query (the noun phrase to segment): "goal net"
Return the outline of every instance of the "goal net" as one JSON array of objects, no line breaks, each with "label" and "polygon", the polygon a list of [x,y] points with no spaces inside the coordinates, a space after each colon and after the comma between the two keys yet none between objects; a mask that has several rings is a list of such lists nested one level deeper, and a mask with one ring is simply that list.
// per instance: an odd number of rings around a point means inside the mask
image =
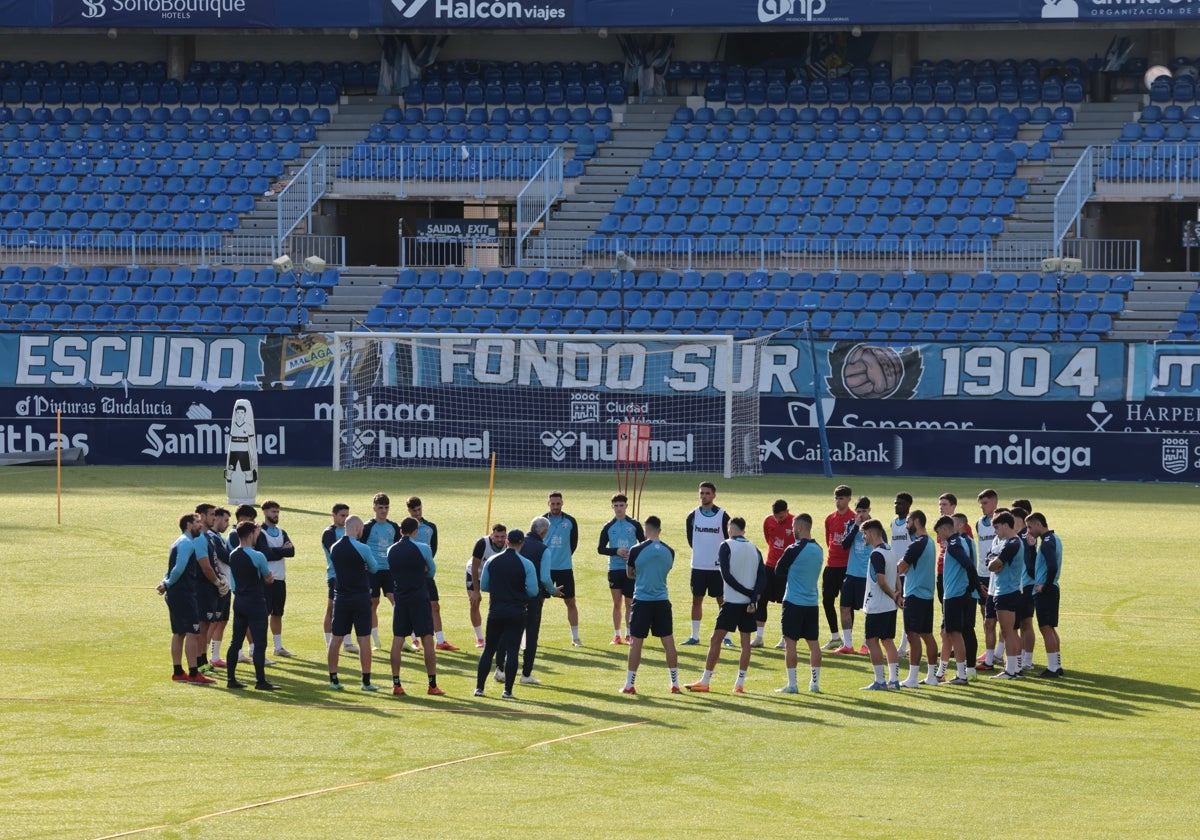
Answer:
[{"label": "goal net", "polygon": [[334,469],[417,467],[471,468],[489,462],[493,452],[507,468],[615,470],[618,462],[618,427],[627,421],[650,425],[649,470],[721,473],[724,477],[760,473],[758,443],[761,339],[742,342],[726,336],[385,333],[335,333]]}]

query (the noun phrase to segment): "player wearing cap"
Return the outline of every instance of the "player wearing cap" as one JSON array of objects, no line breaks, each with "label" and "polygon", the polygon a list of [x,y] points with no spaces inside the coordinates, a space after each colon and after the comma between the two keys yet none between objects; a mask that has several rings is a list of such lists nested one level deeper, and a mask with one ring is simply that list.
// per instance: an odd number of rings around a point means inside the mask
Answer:
[{"label": "player wearing cap", "polygon": [[[752,647],[762,647],[764,642],[763,635],[768,616],[768,602],[782,603],[787,581],[786,576],[774,574],[779,560],[787,549],[794,543],[793,518],[785,499],[777,499],[772,506],[772,512],[763,520],[763,532],[767,547],[765,562],[768,570],[766,587],[760,597],[756,614],[757,629],[755,638],[752,642]],[[784,649],[786,642],[782,635],[775,649]]]},{"label": "player wearing cap", "polygon": [[819,643],[819,602],[817,584],[823,563],[823,553],[818,543],[811,539],[812,519],[808,513],[801,513],[792,520],[797,540],[783,554],[775,569],[775,575],[785,581],[781,623],[782,632],[785,642],[785,664],[788,682],[786,686],[776,691],[783,693],[798,693],[797,676],[797,642],[803,638],[809,647],[811,675],[808,691],[819,693],[819,678],[822,665],[822,655]]},{"label": "player wearing cap", "polygon": [[645,539],[630,550],[627,562],[627,574],[634,583],[634,594],[629,626],[631,635],[627,660],[627,678],[621,694],[636,694],[635,679],[640,664],[644,641],[652,634],[660,639],[663,646],[670,675],[670,692],[679,694],[677,653],[673,633],[673,614],[666,581],[674,561],[674,550],[661,541],[661,520],[656,516],[649,516],[645,524]]},{"label": "player wearing cap", "polygon": [[475,697],[483,696],[485,684],[497,651],[503,648],[505,660],[503,699],[510,699],[518,668],[518,655],[521,636],[525,629],[528,601],[537,595],[539,586],[533,563],[519,554],[524,542],[524,533],[517,529],[507,532],[507,549],[491,557],[484,565],[479,578],[479,590],[490,595],[484,647],[478,664]]},{"label": "player wearing cap", "polygon": [[842,544],[849,526],[855,519],[855,513],[850,507],[852,491],[848,485],[840,485],[834,490],[835,510],[825,518],[826,566],[822,576],[822,604],[831,635],[830,641],[824,646],[826,651],[836,651],[844,645],[843,639],[839,632],[837,602],[846,573],[849,552]]}]

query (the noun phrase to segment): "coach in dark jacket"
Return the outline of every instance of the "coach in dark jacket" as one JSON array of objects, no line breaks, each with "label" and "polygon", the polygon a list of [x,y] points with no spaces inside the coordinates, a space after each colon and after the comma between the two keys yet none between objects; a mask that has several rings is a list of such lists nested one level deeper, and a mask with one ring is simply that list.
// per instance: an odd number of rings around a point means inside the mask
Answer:
[{"label": "coach in dark jacket", "polygon": [[490,598],[485,633],[485,645],[479,661],[475,696],[483,696],[485,684],[498,650],[503,650],[505,665],[505,689],[502,695],[505,699],[512,698],[512,688],[516,675],[520,638],[525,629],[529,600],[538,594],[538,581],[534,565],[520,554],[525,538],[520,530],[514,529],[507,534],[508,549],[486,561],[481,574],[480,591],[489,593]]}]

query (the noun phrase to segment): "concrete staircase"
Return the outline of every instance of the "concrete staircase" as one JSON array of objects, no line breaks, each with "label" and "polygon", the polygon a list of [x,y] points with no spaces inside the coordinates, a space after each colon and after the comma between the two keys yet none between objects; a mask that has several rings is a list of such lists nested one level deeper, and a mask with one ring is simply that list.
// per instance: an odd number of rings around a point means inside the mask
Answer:
[{"label": "concrete staircase", "polygon": [[1134,341],[1164,339],[1174,326],[1179,312],[1184,309],[1190,297],[1200,285],[1194,275],[1183,273],[1147,273],[1135,279],[1134,289],[1128,294],[1123,314],[1114,319],[1113,329],[1109,337],[1115,340]]},{"label": "concrete staircase", "polygon": [[[632,103],[625,106],[622,122],[613,128],[613,139],[598,148],[596,156],[587,163],[585,173],[575,184],[574,193],[560,202],[552,209],[549,222],[543,234],[553,243],[568,240],[583,240],[594,231],[601,220],[610,210],[616,198],[623,194],[630,180],[635,177],[656,143],[661,141],[677,109],[686,104],[686,97],[658,97],[643,103]],[[556,252],[564,252],[561,246],[555,248]]]},{"label": "concrete staircase", "polygon": [[[1141,96],[1136,94],[1122,94],[1107,103],[1091,102],[1075,106],[1075,122],[1064,130],[1063,140],[1054,144],[1051,158],[1046,162],[1022,163],[1017,170],[1017,177],[1029,179],[1028,195],[1017,203],[1016,213],[1006,221],[1003,239],[1051,239],[1053,235],[1053,213],[1055,196],[1087,146],[1115,142],[1122,127],[1141,108]],[[1041,136],[1042,128],[1025,126],[1021,129],[1018,139],[1031,144]]]},{"label": "concrete staircase", "polygon": [[311,329],[318,331],[329,331],[350,330],[365,317],[366,312],[377,303],[384,290],[393,286],[397,278],[397,267],[349,267],[341,269],[338,286],[329,291],[328,299],[325,305],[311,313]]}]

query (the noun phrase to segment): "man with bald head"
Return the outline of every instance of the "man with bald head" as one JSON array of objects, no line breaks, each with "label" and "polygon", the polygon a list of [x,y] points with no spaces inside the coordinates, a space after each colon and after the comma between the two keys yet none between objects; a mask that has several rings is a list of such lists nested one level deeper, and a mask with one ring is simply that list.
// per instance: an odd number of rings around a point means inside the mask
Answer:
[{"label": "man with bald head", "polygon": [[[329,550],[334,572],[334,600],[331,627],[332,637],[328,645],[327,654],[331,690],[342,690],[338,675],[339,652],[345,638],[352,630],[358,641],[363,691],[376,691],[377,687],[371,683],[371,650],[370,641],[372,614],[371,595],[372,578],[381,568],[372,550],[360,540],[363,530],[363,521],[360,517],[352,515],[345,520],[345,534]],[[394,596],[389,592],[387,596],[394,606]]]}]

